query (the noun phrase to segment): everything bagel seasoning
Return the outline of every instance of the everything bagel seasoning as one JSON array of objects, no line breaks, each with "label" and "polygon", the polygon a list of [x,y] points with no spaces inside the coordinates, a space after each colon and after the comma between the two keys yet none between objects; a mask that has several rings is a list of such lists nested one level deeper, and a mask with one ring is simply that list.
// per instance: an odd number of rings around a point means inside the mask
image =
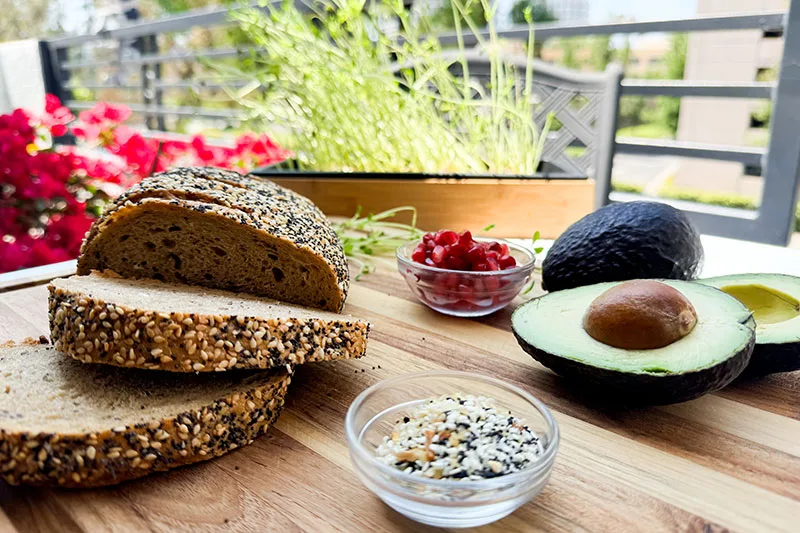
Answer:
[{"label": "everything bagel seasoning", "polygon": [[520,471],[533,462],[542,454],[543,448],[538,436],[508,411],[499,411],[491,398],[469,395],[452,395],[430,400],[413,410],[395,425],[391,434],[385,437],[376,450],[376,455],[379,461],[415,476],[438,479],[461,479],[476,480],[496,477]]}]

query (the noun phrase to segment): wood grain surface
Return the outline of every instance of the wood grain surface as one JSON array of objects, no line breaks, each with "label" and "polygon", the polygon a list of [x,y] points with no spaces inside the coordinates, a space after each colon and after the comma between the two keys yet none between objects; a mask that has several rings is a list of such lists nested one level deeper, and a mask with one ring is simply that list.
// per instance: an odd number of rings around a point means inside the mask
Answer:
[{"label": "wood grain surface", "polygon": [[[562,432],[561,448],[549,484],[535,500],[508,517],[481,530],[489,532],[567,531],[658,532],[687,531],[800,532],[800,372],[734,385],[718,393],[679,405],[633,410],[588,407],[562,381],[521,351],[510,332],[510,308],[481,320],[449,318],[430,311],[415,300],[393,268],[383,265],[379,271],[353,284],[346,311],[374,323],[367,356],[361,360],[308,365],[298,369],[285,409],[274,429],[253,444],[219,459],[106,489],[66,490],[0,486],[0,531],[40,532],[63,531],[223,531],[328,532],[429,531],[386,507],[362,485],[351,468],[344,435],[344,415],[350,403],[363,389],[380,380],[409,372],[445,368],[487,373],[516,384],[542,399],[554,412]],[[0,341],[47,334],[46,289],[40,285],[0,294]]]}]

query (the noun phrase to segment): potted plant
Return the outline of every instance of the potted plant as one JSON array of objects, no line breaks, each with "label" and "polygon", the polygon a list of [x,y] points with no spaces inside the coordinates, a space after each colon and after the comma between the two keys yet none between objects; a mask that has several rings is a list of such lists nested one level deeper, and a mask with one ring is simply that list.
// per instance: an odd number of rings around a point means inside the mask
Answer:
[{"label": "potted plant", "polygon": [[[529,236],[535,226],[547,237],[559,233],[572,220],[592,210],[592,184],[587,180],[553,180],[550,169],[542,166],[541,156],[553,116],[539,126],[534,119],[533,76],[533,28],[529,33],[526,58],[522,70],[505,60],[504,45],[498,36],[489,0],[481,0],[487,13],[488,37],[466,15],[469,5],[453,0],[458,50],[444,50],[436,38],[427,37],[400,0],[327,0],[314,3],[310,13],[299,10],[294,3],[232,12],[242,31],[261,52],[254,53],[244,68],[217,67],[226,76],[251,81],[232,95],[250,114],[249,128],[257,131],[269,128],[296,156],[291,167],[273,167],[257,172],[312,198],[328,215],[350,215],[360,205],[367,212],[381,211],[397,205],[416,205],[421,227],[481,227],[492,221],[503,235]],[[471,74],[464,39],[467,30],[478,38],[478,50],[488,65],[488,83],[480,83]]]}]

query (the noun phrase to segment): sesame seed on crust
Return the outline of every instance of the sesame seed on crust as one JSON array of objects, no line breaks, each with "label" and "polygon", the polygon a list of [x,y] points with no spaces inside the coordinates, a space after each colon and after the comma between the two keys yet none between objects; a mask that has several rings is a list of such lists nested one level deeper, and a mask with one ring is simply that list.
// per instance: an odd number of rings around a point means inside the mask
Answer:
[{"label": "sesame seed on crust", "polygon": [[[177,405],[174,413],[159,419],[146,420],[146,411],[143,420],[101,430],[66,432],[23,431],[18,421],[12,424],[0,421],[0,476],[11,484],[47,485],[67,487],[95,487],[115,484],[159,471],[163,471],[219,456],[251,442],[266,431],[279,415],[292,374],[285,370],[246,376],[239,382],[240,390],[228,393],[203,405],[181,411]],[[191,439],[184,437],[179,428],[185,419],[192,422]],[[39,346],[31,349],[53,352],[53,347]],[[166,380],[157,386],[168,387],[170,383]]]},{"label": "sesame seed on crust", "polygon": [[[128,307],[104,295],[105,300],[92,295],[92,281],[103,284],[113,284],[117,278],[95,273],[90,276],[55,280],[49,287],[49,316],[52,341],[58,350],[85,363],[103,363],[118,366],[178,372],[216,372],[234,369],[264,369],[311,362],[357,358],[365,354],[370,327],[368,323],[351,317],[298,308],[296,317],[210,315]],[[118,279],[117,284],[140,288],[142,293],[171,289],[200,293],[195,298],[212,298],[235,299],[237,295],[220,291],[187,288],[153,281],[139,281]],[[242,297],[243,305],[249,309],[267,302],[251,297]],[[99,319],[112,313],[117,317],[113,322]]]}]

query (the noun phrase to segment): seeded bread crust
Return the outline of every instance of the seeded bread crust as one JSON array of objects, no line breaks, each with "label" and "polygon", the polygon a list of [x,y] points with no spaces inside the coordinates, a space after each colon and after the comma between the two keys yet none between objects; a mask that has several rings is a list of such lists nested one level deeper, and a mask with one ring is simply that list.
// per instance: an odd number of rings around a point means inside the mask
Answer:
[{"label": "seeded bread crust", "polygon": [[[87,274],[93,270],[115,269],[127,277],[157,277],[170,270],[170,265],[161,265],[164,259],[137,257],[129,271],[123,270],[124,265],[114,264],[124,244],[109,241],[104,236],[112,226],[124,224],[135,210],[144,208],[157,209],[157,202],[211,216],[223,217],[241,226],[252,228],[262,235],[277,241],[281,247],[296,251],[309,266],[318,264],[321,271],[328,271],[327,279],[315,281],[317,285],[326,288],[327,296],[320,302],[292,300],[296,303],[337,311],[342,309],[349,285],[349,274],[342,244],[324,214],[306,198],[266,180],[229,171],[207,167],[179,168],[147,178],[130,189],[109,206],[106,212],[92,227],[83,245],[78,262],[78,274]],[[176,281],[286,299],[288,295],[266,292],[260,285],[230,286],[220,285],[220,280],[203,278],[187,279],[168,275],[166,281]],[[139,263],[149,259],[150,263],[143,269]],[[293,291],[299,297],[304,293],[301,288]],[[261,273],[262,279],[270,273]],[[180,216],[170,212],[169,216]],[[271,246],[265,243],[265,250]]]},{"label": "seeded bread crust", "polygon": [[[279,415],[291,377],[290,371],[285,370],[270,373],[269,377],[257,374],[243,379],[241,391],[221,398],[199,409],[189,410],[164,419],[116,427],[90,433],[61,434],[9,431],[0,426],[0,474],[9,484],[50,485],[77,488],[106,486],[217,457],[252,442],[266,431]],[[47,346],[38,346],[36,350],[54,350]],[[25,345],[33,346],[32,340]]]},{"label": "seeded bread crust", "polygon": [[[57,349],[78,360],[88,363],[101,363],[124,367],[179,372],[207,372],[237,369],[267,369],[293,364],[354,358],[360,358],[365,354],[370,324],[345,315],[335,315],[319,311],[315,314],[312,310],[301,310],[305,318],[280,318],[173,312],[167,309],[136,309],[113,301],[100,299],[92,294],[91,285],[77,276],[63,280],[54,280],[49,287],[49,311],[51,338]],[[219,298],[240,301],[244,307],[270,303],[253,297],[206,289],[192,288],[150,280],[120,280],[119,284],[145,294],[168,290],[177,294],[191,292],[195,298]],[[114,273],[93,273],[86,279],[99,283],[114,284]],[[147,298],[143,298],[141,306],[148,307]]]}]

